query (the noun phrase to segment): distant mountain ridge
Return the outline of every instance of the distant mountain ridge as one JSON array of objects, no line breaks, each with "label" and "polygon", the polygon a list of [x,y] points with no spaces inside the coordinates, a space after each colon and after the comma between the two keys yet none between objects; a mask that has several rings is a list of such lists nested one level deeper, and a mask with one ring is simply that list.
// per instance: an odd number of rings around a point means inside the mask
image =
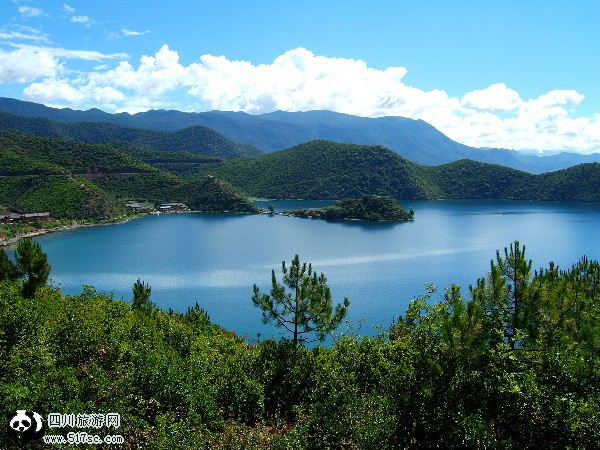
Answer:
[{"label": "distant mountain ridge", "polygon": [[22,116],[0,110],[0,131],[9,130],[16,131],[42,137],[59,138],[90,144],[103,144],[126,143],[139,147],[157,151],[183,151],[216,157],[226,160],[246,156],[253,156],[263,153],[253,146],[237,144],[219,133],[210,128],[198,125],[174,131],[161,131],[130,127],[108,122],[61,122],[42,117]]},{"label": "distant mountain ridge", "polygon": [[553,171],[579,164],[600,161],[600,153],[589,155],[565,152],[557,155],[541,156],[503,149],[481,149],[467,146],[452,140],[424,121],[397,117],[366,118],[328,111],[289,112],[277,111],[256,116],[240,112],[213,111],[198,113],[176,111],[154,110],[133,114],[124,113],[112,114],[96,109],[84,111],[51,108],[39,104],[7,98],[0,98],[0,109],[18,115],[32,117],[42,117],[60,122],[105,122],[122,126],[165,131],[174,131],[199,125],[211,128],[234,142],[253,146],[269,152],[285,149],[314,139],[325,139],[337,142],[386,146],[412,161],[423,164],[436,165],[464,159],[503,165],[534,173]]}]

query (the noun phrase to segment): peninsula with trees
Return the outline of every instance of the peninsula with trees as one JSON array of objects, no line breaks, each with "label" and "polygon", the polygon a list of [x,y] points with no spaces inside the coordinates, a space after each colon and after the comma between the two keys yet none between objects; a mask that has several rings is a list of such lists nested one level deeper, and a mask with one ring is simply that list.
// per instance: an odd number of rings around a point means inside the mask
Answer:
[{"label": "peninsula with trees", "polygon": [[325,209],[316,208],[299,210],[285,211],[284,215],[299,217],[312,218],[330,220],[348,220],[377,222],[386,221],[392,221],[397,222],[414,220],[414,210],[407,211],[391,196],[364,195],[358,198],[350,198],[344,199]]}]

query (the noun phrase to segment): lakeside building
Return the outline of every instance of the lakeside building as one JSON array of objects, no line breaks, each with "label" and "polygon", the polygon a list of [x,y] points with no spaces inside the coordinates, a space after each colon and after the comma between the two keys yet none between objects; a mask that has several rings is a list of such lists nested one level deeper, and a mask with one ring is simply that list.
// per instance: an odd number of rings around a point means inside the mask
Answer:
[{"label": "lakeside building", "polygon": [[124,205],[128,208],[132,209],[137,212],[150,212],[154,210],[154,206],[152,204],[144,202],[128,202]]},{"label": "lakeside building", "polygon": [[42,212],[40,213],[28,213],[24,214],[14,213],[0,214],[0,223],[28,222],[43,221],[50,221],[50,212]]},{"label": "lakeside building", "polygon": [[182,203],[164,203],[159,206],[159,210],[162,212],[178,212],[189,211],[189,209],[186,204]]}]

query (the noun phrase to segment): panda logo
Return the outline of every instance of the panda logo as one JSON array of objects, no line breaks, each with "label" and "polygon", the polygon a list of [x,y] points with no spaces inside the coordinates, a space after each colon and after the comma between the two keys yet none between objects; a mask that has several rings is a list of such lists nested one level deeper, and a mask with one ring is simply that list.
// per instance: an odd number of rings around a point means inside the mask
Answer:
[{"label": "panda logo", "polygon": [[17,432],[22,433],[28,430],[31,426],[31,420],[26,414],[26,410],[18,410],[16,415],[11,419],[10,424],[11,428]]},{"label": "panda logo", "polygon": [[31,441],[41,438],[44,434],[45,429],[43,419],[39,413],[23,410],[17,410],[15,415],[9,420],[8,435],[14,442],[21,446],[25,445]]}]

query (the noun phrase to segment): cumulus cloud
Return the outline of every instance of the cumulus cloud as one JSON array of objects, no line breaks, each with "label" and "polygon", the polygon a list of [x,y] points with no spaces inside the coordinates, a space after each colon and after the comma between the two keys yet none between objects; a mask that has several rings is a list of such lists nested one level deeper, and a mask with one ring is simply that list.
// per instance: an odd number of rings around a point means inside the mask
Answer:
[{"label": "cumulus cloud", "polygon": [[45,52],[29,48],[23,48],[11,51],[7,51],[0,49],[0,83],[27,83],[42,77],[48,77],[51,79],[57,76],[60,70],[61,65],[57,58]]},{"label": "cumulus cloud", "polygon": [[22,5],[24,6],[19,6],[18,10],[20,14],[24,17],[37,17],[44,16],[45,14],[43,10],[39,8],[35,7],[28,6]]},{"label": "cumulus cloud", "polygon": [[[187,92],[190,104],[202,104],[204,109],[213,109],[243,111],[254,114],[276,110],[299,111],[325,109],[368,117],[399,116],[425,120],[458,141],[475,146],[554,150],[571,149],[590,152],[600,150],[600,114],[576,118],[573,113],[585,97],[575,90],[553,90],[535,98],[525,98],[502,82],[467,93],[460,98],[450,96],[442,90],[422,90],[404,82],[407,71],[406,67],[372,68],[363,60],[318,56],[303,47],[287,51],[268,64],[254,64],[248,61],[232,60],[224,56],[202,55],[197,62],[187,65],[181,63],[177,52],[164,45],[154,56],[142,56],[137,64],[121,61],[114,67],[73,75],[55,72],[25,88],[24,96],[31,100],[80,108],[97,107],[116,112],[136,112],[153,108],[176,107],[189,110],[189,104],[171,105],[169,94]],[[63,58],[59,53],[53,53],[55,59]]]},{"label": "cumulus cloud", "polygon": [[496,83],[484,89],[471,91],[462,98],[462,103],[465,107],[480,110],[487,110],[510,111],[516,109],[521,104],[521,99],[518,93],[512,89],[508,88],[504,83]]},{"label": "cumulus cloud", "polygon": [[77,10],[70,5],[65,3],[64,5],[63,3],[63,11],[69,14],[74,14],[76,11]]},{"label": "cumulus cloud", "polygon": [[[106,54],[96,51],[63,49],[65,48],[43,47],[24,44],[11,44],[12,50],[7,50],[0,48],[0,83],[28,83],[43,78],[50,84],[64,74],[65,60],[74,59],[88,61],[101,61],[128,58],[128,54]],[[71,87],[72,92],[63,87],[55,92],[55,96],[68,102],[85,101],[85,96],[72,94],[78,91],[76,87]],[[62,85],[69,85],[70,81],[66,79]],[[54,88],[58,85],[54,84]]]}]

